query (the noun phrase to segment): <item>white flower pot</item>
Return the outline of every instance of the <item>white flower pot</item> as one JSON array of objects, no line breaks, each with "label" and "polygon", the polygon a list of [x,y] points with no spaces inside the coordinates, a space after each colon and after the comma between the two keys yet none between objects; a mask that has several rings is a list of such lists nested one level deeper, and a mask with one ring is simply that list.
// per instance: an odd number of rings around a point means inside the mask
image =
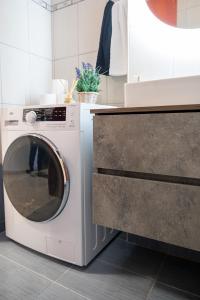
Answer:
[{"label": "white flower pot", "polygon": [[92,103],[92,104],[96,103],[99,93],[95,92],[79,92],[78,95],[78,99],[80,103]]}]

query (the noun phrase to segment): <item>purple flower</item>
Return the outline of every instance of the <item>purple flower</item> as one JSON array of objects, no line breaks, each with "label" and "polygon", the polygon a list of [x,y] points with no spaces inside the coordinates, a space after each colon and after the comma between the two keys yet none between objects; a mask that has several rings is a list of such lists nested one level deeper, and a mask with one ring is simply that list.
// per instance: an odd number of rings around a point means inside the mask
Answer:
[{"label": "purple flower", "polygon": [[82,62],[83,71],[84,70],[93,70],[93,66],[89,63],[86,63]]},{"label": "purple flower", "polygon": [[83,62],[82,61],[82,66],[84,70],[87,70],[87,65]]},{"label": "purple flower", "polygon": [[89,69],[92,70],[93,70],[93,66],[89,63],[86,64],[87,66],[88,71]]},{"label": "purple flower", "polygon": [[80,69],[76,67],[76,75],[77,79],[80,79],[81,75],[81,73]]}]

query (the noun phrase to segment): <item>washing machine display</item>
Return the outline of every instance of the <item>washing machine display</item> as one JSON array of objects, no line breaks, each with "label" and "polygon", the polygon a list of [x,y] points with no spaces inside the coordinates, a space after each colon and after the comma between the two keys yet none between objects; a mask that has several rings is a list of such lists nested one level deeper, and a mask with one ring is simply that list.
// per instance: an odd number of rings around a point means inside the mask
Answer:
[{"label": "washing machine display", "polygon": [[36,122],[49,121],[66,121],[66,107],[55,107],[51,108],[34,108],[24,109],[23,112],[23,120],[25,123],[26,119],[26,115],[31,112],[34,112],[36,117],[35,120]]},{"label": "washing machine display", "polygon": [[35,134],[18,137],[9,147],[6,152],[3,165],[4,173],[4,185],[11,202],[17,211],[23,216],[31,221],[40,222],[48,221],[58,216],[66,204],[69,193],[69,174],[67,169],[55,146],[46,138],[40,135]]}]

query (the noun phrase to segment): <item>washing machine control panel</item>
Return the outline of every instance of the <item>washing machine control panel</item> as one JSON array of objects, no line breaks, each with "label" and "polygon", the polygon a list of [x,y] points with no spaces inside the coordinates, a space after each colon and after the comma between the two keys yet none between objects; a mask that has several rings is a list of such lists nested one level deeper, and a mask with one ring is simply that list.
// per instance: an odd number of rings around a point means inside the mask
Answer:
[{"label": "washing machine control panel", "polygon": [[35,115],[35,122],[52,121],[66,121],[66,107],[49,107],[47,108],[37,108],[23,109],[23,121],[26,122],[30,119],[31,121],[31,116]]}]

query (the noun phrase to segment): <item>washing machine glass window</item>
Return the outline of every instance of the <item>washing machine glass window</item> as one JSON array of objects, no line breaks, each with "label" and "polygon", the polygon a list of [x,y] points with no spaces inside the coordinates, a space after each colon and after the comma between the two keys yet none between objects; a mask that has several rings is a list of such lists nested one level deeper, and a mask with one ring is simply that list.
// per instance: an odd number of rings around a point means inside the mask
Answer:
[{"label": "washing machine glass window", "polygon": [[63,161],[54,145],[48,140],[45,137],[37,135],[26,135],[18,138],[10,145],[6,152],[3,165],[4,175],[4,185],[9,198],[15,209],[24,217],[32,221],[39,222],[43,222],[51,220],[57,216],[63,209],[67,201],[69,193],[69,176],[68,171]]}]

